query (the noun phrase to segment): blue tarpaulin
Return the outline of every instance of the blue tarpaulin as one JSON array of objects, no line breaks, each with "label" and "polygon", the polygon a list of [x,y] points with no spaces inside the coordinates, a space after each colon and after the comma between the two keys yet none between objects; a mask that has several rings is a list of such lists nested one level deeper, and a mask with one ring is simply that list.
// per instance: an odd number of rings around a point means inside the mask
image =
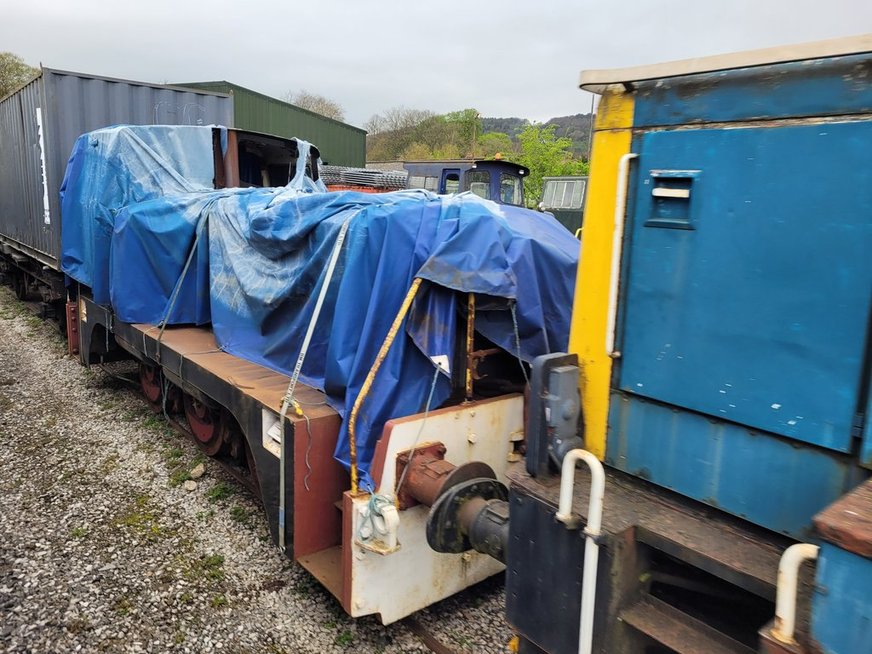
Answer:
[{"label": "blue tarpaulin", "polygon": [[91,288],[94,301],[101,304],[109,304],[109,260],[110,242],[115,219],[120,209],[145,200],[183,193],[213,189],[214,166],[213,149],[213,126],[115,126],[83,134],[75,142],[60,190],[62,224],[62,271],[71,278]]},{"label": "blue tarpaulin", "polygon": [[[319,191],[314,184],[299,184],[302,171],[288,189],[234,189],[206,192],[174,192],[124,206],[116,214],[111,242],[110,295],[118,319],[127,322],[210,323],[223,350],[287,374],[294,368],[340,228],[348,220],[348,230],[302,371],[301,380],[325,392],[329,403],[344,417],[348,414],[406,293],[416,276],[424,281],[404,327],[406,332],[393,343],[357,419],[357,443],[364,488],[375,445],[386,420],[422,411],[435,374],[434,408],[447,399],[452,389],[448,374],[437,375],[434,360],[454,361],[458,310],[471,291],[481,298],[475,329],[502,348],[528,362],[540,354],[566,349],[579,242],[551,216],[485,201],[471,194],[443,198],[422,190],[379,194]],[[335,455],[348,466],[348,443],[345,420]]]}]

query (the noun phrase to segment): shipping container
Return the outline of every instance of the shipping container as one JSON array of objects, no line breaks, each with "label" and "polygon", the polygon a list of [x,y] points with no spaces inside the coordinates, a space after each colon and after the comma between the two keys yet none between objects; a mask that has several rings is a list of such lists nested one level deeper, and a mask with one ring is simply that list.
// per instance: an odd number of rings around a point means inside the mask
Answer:
[{"label": "shipping container", "polygon": [[319,147],[324,164],[360,167],[366,165],[366,130],[324,116],[272,97],[226,81],[182,83],[178,86],[231,94],[234,99],[234,114],[235,126],[241,129],[287,137],[303,138]]},{"label": "shipping container", "polygon": [[7,250],[15,250],[55,270],[59,270],[61,241],[59,192],[72,146],[80,134],[115,124],[223,125],[233,127],[233,99],[226,94],[177,88],[43,68],[34,80],[0,101],[0,244]]}]

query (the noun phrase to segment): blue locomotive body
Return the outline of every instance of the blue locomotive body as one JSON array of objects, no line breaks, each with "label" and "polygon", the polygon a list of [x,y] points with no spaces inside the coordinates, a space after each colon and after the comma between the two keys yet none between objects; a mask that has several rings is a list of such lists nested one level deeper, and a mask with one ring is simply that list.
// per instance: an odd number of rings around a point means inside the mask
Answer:
[{"label": "blue locomotive body", "polygon": [[[569,355],[540,362],[531,392],[545,407],[528,425],[527,466],[510,473],[507,599],[509,620],[520,632],[522,653],[679,651],[858,654],[872,652],[870,574],[872,555],[872,417],[870,411],[872,353],[872,39],[867,37],[624,70],[584,72],[581,87],[602,94],[595,131]],[[601,529],[597,517],[597,475],[563,467],[565,493],[554,472],[583,435],[583,448],[605,464]],[[578,432],[569,426],[577,392],[560,381],[573,374],[578,377]],[[599,571],[587,569],[591,549],[601,550]],[[582,600],[590,583],[597,601]]]}]

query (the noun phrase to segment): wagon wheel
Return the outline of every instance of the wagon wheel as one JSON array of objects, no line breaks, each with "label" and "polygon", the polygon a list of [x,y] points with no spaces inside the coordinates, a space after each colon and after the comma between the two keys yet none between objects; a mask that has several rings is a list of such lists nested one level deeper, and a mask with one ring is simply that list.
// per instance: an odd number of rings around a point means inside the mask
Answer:
[{"label": "wagon wheel", "polygon": [[226,422],[223,418],[219,409],[213,409],[185,392],[183,396],[184,411],[191,431],[198,446],[209,456],[216,456],[221,450],[225,440],[225,435],[227,428]]},{"label": "wagon wheel", "polygon": [[142,361],[139,366],[140,387],[146,399],[151,406],[156,409],[160,409],[162,405],[163,386],[163,377],[158,367]]},{"label": "wagon wheel", "polygon": [[26,273],[22,272],[17,272],[12,274],[12,285],[13,291],[18,300],[22,300],[26,299],[28,292],[28,281]]}]

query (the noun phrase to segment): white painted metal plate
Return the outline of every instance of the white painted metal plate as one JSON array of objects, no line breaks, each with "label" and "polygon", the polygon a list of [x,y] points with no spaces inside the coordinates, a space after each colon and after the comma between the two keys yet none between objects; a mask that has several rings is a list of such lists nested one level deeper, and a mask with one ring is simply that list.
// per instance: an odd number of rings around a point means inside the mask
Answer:
[{"label": "white painted metal plate", "polygon": [[[426,523],[430,508],[420,505],[401,512],[397,538],[397,549],[390,553],[381,553],[353,544],[351,610],[353,616],[379,613],[384,624],[389,624],[501,571],[504,566],[491,557],[473,551],[461,554],[440,554],[430,549],[426,541]],[[513,446],[523,432],[523,396],[513,395],[494,400],[464,405],[433,413],[424,421],[422,416],[396,421],[391,432],[378,494],[393,496],[396,478],[395,463],[397,453],[409,450],[418,437],[418,446],[438,441],[446,446],[446,460],[456,465],[479,460],[490,465],[503,483]],[[364,509],[369,496],[354,499],[355,507]],[[357,516],[352,533],[356,535],[362,511],[356,510],[352,514]]]}]

